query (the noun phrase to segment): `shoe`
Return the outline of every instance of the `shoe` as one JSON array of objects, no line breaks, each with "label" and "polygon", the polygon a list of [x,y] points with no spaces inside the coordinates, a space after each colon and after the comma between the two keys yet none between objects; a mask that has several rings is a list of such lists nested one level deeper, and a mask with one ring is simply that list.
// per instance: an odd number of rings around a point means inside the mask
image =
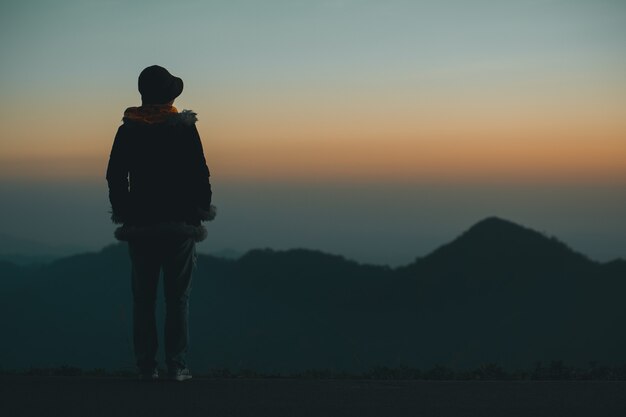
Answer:
[{"label": "shoe", "polygon": [[149,371],[141,371],[139,374],[139,379],[142,381],[154,381],[158,380],[159,376],[157,368],[153,370]]},{"label": "shoe", "polygon": [[188,368],[178,368],[168,372],[168,379],[172,380],[173,381],[179,381],[179,382],[191,379],[193,377],[192,376]]}]

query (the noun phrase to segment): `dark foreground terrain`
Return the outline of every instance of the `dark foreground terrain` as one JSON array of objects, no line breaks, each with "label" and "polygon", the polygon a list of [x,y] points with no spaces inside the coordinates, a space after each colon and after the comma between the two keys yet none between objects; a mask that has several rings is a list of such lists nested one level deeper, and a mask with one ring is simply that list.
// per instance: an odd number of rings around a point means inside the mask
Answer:
[{"label": "dark foreground terrain", "polygon": [[352,380],[272,379],[235,379],[199,378],[182,383],[161,381],[153,383],[140,382],[130,378],[98,377],[0,376],[0,415],[8,417],[17,416],[118,416],[233,416],[362,416],[455,416],[534,416],[626,416],[626,381],[412,381]]}]

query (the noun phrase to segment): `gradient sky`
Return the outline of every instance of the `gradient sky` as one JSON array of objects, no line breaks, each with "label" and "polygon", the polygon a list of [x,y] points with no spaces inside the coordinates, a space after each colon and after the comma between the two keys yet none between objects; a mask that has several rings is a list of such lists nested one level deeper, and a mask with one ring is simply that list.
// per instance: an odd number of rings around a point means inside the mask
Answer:
[{"label": "gradient sky", "polygon": [[[435,1],[388,0],[252,1],[4,1],[0,7],[0,94],[0,176],[5,194],[19,200],[2,221],[0,228],[20,235],[15,225],[26,206],[28,186],[16,193],[17,183],[64,187],[76,181],[101,187],[113,137],[125,107],[140,104],[135,82],[140,70],[158,63],[185,80],[185,89],[175,106],[194,110],[217,191],[239,189],[245,194],[257,184],[281,184],[306,194],[306,188],[327,184],[347,188],[376,183],[379,190],[402,185],[403,191],[378,203],[381,210],[403,204],[401,197],[411,186],[450,191],[439,203],[443,208],[460,186],[506,189],[513,200],[525,196],[516,219],[549,225],[548,217],[524,214],[540,212],[546,189],[576,194],[595,213],[626,212],[623,197],[595,198],[588,191],[601,187],[607,196],[626,193],[626,2],[617,0]],[[612,231],[598,257],[626,256],[626,225],[617,214],[603,229]],[[309,245],[329,249],[339,236],[329,228],[329,240],[308,241],[311,230],[296,228],[288,241],[261,240],[270,246]],[[580,248],[591,251],[599,239],[584,238],[594,230],[585,213],[553,232],[563,234],[579,231]],[[479,207],[470,196],[439,216],[437,225],[473,222],[458,207]],[[218,205],[242,213],[259,202],[228,193]],[[424,221],[407,215],[380,225],[379,230],[401,230],[400,223]],[[500,213],[497,192],[482,210],[475,210],[475,217]],[[330,193],[319,198],[334,199],[338,207],[350,206],[349,193]],[[256,244],[241,234],[228,245],[242,250]],[[349,235],[336,250],[345,253],[362,239]],[[283,207],[292,191],[274,194],[275,207]],[[308,211],[306,199],[292,212],[295,217]],[[220,226],[225,234],[240,220],[233,218]],[[339,210],[348,222],[352,213]],[[76,236],[67,241],[85,242]]]}]

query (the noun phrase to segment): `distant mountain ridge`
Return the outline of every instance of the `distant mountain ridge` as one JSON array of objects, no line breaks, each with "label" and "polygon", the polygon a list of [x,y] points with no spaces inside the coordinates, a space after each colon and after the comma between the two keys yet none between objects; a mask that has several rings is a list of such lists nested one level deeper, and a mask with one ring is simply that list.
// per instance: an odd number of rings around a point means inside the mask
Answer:
[{"label": "distant mountain ridge", "polygon": [[449,256],[453,250],[459,255],[462,251],[466,257],[475,256],[482,258],[495,255],[522,260],[540,259],[544,258],[561,259],[568,257],[573,261],[590,261],[587,257],[573,250],[554,237],[549,237],[532,229],[524,227],[509,221],[495,217],[489,217],[477,223],[452,242],[437,249],[430,256]]},{"label": "distant mountain ridge", "polygon": [[[478,267],[482,264],[488,263],[492,267],[496,266],[505,267],[515,266],[525,268],[537,266],[541,268],[554,267],[558,265],[569,265],[586,266],[600,264],[575,251],[556,238],[548,236],[534,230],[494,216],[480,221],[449,243],[441,246],[414,264],[424,264],[446,268],[445,263],[450,267]],[[449,259],[454,259],[455,263],[450,263]]]},{"label": "distant mountain ridge", "polygon": [[67,253],[70,251],[74,251],[81,250],[80,246],[64,244],[58,245],[49,245],[35,240],[22,238],[4,233],[0,233],[0,254],[12,254],[31,255],[35,256],[42,255],[57,255]]},{"label": "distant mountain ridge", "polygon": [[[6,262],[21,265],[46,264],[60,258],[65,257],[78,252],[85,252],[89,249],[75,245],[51,245],[34,240],[22,238],[4,233],[0,233],[0,262]],[[237,259],[243,254],[233,249],[224,249],[210,252],[209,255],[230,259]]]},{"label": "distant mountain ridge", "polygon": [[[408,265],[397,268],[359,264],[343,257],[304,249],[277,251],[266,249],[253,250],[234,260],[200,254],[191,297],[191,339],[190,364],[195,368],[246,368],[270,372],[288,372],[314,368],[360,371],[378,365],[429,368],[438,363],[457,369],[494,361],[508,368],[532,366],[535,361],[563,360],[567,363],[586,365],[590,360],[610,364],[626,364],[626,337],[622,330],[626,315],[622,299],[626,289],[626,261],[619,259],[606,263],[595,262],[556,239],[504,219],[489,217],[479,222],[447,244]],[[116,244],[99,251],[62,258],[45,265],[24,267],[0,262],[0,327],[11,336],[11,343],[0,344],[0,368],[67,365],[113,368],[133,367],[130,325],[132,321],[128,254],[124,244]]]}]

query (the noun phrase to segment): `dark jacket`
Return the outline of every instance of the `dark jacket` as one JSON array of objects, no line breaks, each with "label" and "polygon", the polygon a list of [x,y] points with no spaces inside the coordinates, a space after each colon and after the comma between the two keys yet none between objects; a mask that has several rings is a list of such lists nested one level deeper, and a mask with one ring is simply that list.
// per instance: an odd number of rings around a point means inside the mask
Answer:
[{"label": "dark jacket", "polygon": [[164,233],[185,234],[198,241],[206,238],[206,230],[201,224],[201,220],[209,220],[213,212],[211,204],[212,193],[208,169],[196,125],[196,113],[186,110],[181,113],[175,113],[158,123],[147,123],[124,118],[116,134],[111,152],[106,175],[112,212],[112,221],[123,224],[114,234],[120,240],[148,237]]}]

